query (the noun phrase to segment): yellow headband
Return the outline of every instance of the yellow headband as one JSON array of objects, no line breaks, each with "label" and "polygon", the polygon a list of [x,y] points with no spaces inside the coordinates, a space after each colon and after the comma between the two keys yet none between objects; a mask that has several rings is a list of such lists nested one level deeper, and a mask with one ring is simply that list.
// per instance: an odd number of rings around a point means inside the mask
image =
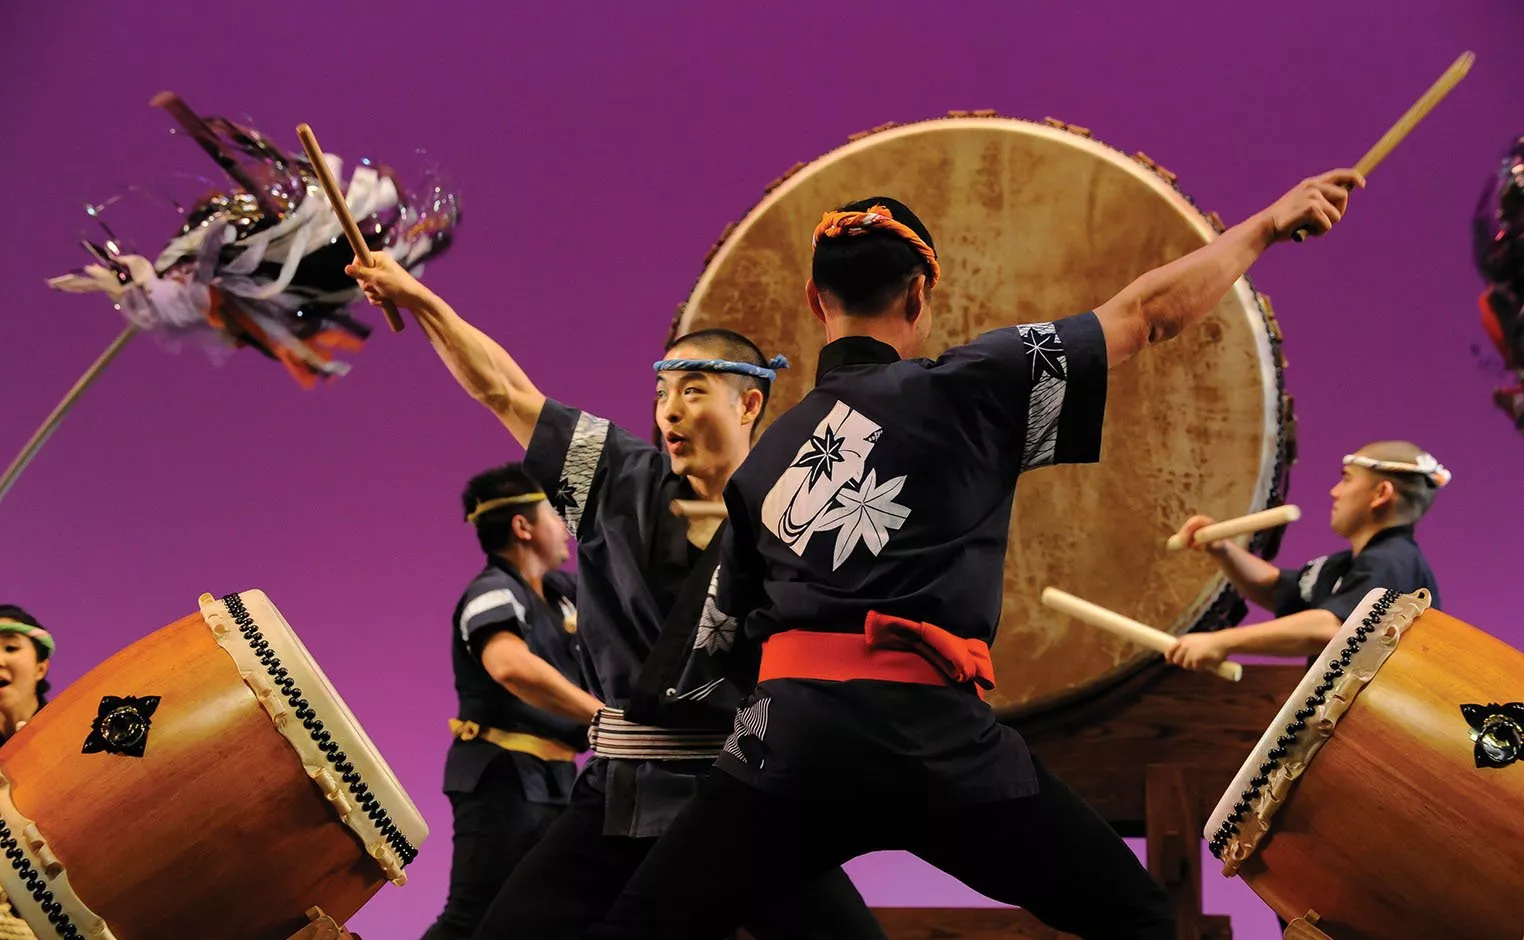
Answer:
[{"label": "yellow headband", "polygon": [[523,505],[539,502],[547,499],[547,495],[542,492],[534,492],[515,496],[492,499],[479,503],[466,518],[467,523],[473,523],[481,516],[500,508],[515,505]]}]

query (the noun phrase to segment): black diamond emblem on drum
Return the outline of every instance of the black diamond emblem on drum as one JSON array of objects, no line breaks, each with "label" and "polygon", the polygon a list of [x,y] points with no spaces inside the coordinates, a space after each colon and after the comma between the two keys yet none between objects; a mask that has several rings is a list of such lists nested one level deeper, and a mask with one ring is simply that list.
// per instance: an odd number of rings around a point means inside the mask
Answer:
[{"label": "black diamond emblem on drum", "polygon": [[97,717],[92,724],[92,730],[83,747],[84,754],[101,752],[132,757],[142,757],[145,752],[152,717],[160,701],[160,696],[131,697],[105,696],[101,700]]},{"label": "black diamond emblem on drum", "polygon": [[1470,726],[1469,736],[1475,743],[1474,759],[1477,768],[1499,768],[1511,765],[1524,754],[1524,703],[1515,702],[1501,705],[1462,704],[1460,710]]}]

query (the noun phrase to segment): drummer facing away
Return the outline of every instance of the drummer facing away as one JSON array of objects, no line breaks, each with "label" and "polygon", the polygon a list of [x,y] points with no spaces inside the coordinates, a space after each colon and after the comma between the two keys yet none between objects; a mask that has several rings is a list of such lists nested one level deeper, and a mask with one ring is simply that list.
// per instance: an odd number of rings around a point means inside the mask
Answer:
[{"label": "drummer facing away", "polygon": [[[1428,453],[1408,441],[1374,442],[1343,458],[1342,476],[1332,489],[1331,529],[1348,542],[1349,549],[1310,561],[1299,569],[1282,569],[1228,540],[1198,546],[1214,558],[1232,584],[1246,599],[1274,613],[1276,618],[1264,623],[1182,636],[1166,654],[1167,661],[1193,670],[1211,670],[1231,654],[1243,654],[1316,658],[1373,587],[1407,593],[1427,588],[1435,607],[1441,606],[1436,579],[1415,537],[1415,526],[1430,508],[1438,490],[1449,482],[1451,474]],[[1190,545],[1195,531],[1215,520],[1198,514],[1187,521],[1179,533]]]},{"label": "drummer facing away", "polygon": [[424,940],[466,940],[473,936],[499,890],[522,858],[535,846],[568,804],[576,772],[575,756],[587,747],[586,731],[602,702],[583,689],[576,632],[576,582],[561,566],[568,560],[568,532],[541,487],[518,463],[486,470],[469,481],[462,495],[462,511],[487,559],[460,598],[453,613],[452,663],[459,708],[445,770],[445,787],[453,812],[453,852],[448,900]]},{"label": "drummer facing away", "polygon": [[1099,460],[1109,370],[1202,320],[1262,253],[1304,224],[1320,234],[1338,222],[1360,174],[1339,170],[1308,181],[1208,245],[1139,278],[1094,310],[1054,321],[991,330],[933,360],[918,357],[930,330],[939,265],[930,233],[908,208],[884,196],[827,213],[818,226],[807,299],[830,341],[820,350],[816,387],[764,433],[725,489],[729,529],[715,604],[763,644],[757,690],[741,710],[717,766],[647,858],[591,940],[709,940],[811,876],[867,852],[906,849],[993,900],[1022,906],[1048,926],[1084,937],[1174,940],[1178,933],[1169,900],[1110,825],[1034,758],[1018,731],[999,722],[982,695],[996,683],[989,652],[1000,615],[1014,496],[1021,474],[1048,465]]}]

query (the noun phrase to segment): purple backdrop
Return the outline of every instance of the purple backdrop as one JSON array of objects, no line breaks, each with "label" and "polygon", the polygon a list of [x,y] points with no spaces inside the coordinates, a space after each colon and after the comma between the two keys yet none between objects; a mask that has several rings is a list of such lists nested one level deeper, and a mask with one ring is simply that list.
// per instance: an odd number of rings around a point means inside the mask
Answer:
[{"label": "purple backdrop", "polygon": [[[1520,531],[1521,442],[1489,403],[1466,224],[1485,175],[1524,119],[1524,12],[1514,0],[1242,4],[919,4],[707,3],[574,5],[373,1],[270,8],[182,3],[9,5],[0,15],[0,121],[10,142],[0,154],[10,222],[0,233],[9,310],[0,322],[0,464],[122,326],[103,298],[53,294],[42,281],[81,263],[82,206],[139,183],[162,189],[174,171],[218,179],[209,161],[145,103],[156,90],[175,89],[200,111],[243,117],[295,149],[294,125],[311,121],[329,151],[390,161],[415,180],[423,147],[454,176],[466,200],[459,244],[428,273],[434,286],[515,353],[549,394],[594,408],[637,431],[648,427],[649,363],[715,236],[754,203],[766,181],[873,125],[980,107],[1034,119],[1053,114],[1164,163],[1199,201],[1234,222],[1308,173],[1352,162],[1463,48],[1479,53],[1472,76],[1376,173],[1350,221],[1329,242],[1279,249],[1255,271],[1286,331],[1302,450],[1291,494],[1310,514],[1286,539],[1283,561],[1336,548],[1322,515],[1340,454],[1371,437],[1408,436],[1428,445],[1456,474],[1421,531],[1451,613],[1524,647],[1524,587],[1507,550]],[[0,599],[30,606],[60,637],[56,678],[66,682],[121,647],[193,610],[199,593],[264,588],[302,634],[434,827],[405,889],[385,888],[354,922],[370,940],[417,937],[442,904],[449,854],[449,809],[438,789],[452,703],[445,632],[451,604],[480,562],[456,501],[467,475],[519,453],[494,420],[459,392],[414,328],[394,338],[381,328],[345,380],[302,394],[278,367],[248,351],[215,368],[198,348],[174,354],[137,340],[84,400],[0,508]],[[988,903],[910,858],[881,854],[851,866],[869,902],[885,906]],[[1207,870],[1207,911],[1232,914],[1238,938],[1273,937],[1274,920],[1247,888]],[[175,220],[146,212],[123,233],[154,254]]]}]

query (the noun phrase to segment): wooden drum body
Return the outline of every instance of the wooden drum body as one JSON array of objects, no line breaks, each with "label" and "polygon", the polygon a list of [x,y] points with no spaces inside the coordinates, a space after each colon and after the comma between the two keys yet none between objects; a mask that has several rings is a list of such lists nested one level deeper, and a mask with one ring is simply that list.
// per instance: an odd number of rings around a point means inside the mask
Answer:
[{"label": "wooden drum body", "polygon": [[1374,589],[1345,624],[1266,733],[1211,817],[1205,832],[1227,875],[1238,874],[1287,921],[1316,910],[1319,928],[1336,940],[1517,940],[1524,935],[1524,907],[1517,892],[1524,881],[1524,704],[1524,653],[1429,606],[1427,591],[1405,596]]},{"label": "wooden drum body", "polygon": [[0,885],[41,940],[157,940],[211,936],[224,940],[284,940],[307,925],[306,910],[317,905],[342,924],[388,880],[400,884],[428,829],[395,777],[289,625],[262,592],[252,591],[218,600],[203,595],[200,612],[162,628],[93,669],[54,700],[0,750]]},{"label": "wooden drum body", "polygon": [[[798,169],[775,186],[718,244],[674,326],[673,335],[720,326],[750,335],[767,354],[785,353],[794,366],[775,383],[769,415],[779,415],[809,391],[824,335],[805,302],[813,230],[822,213],[852,200],[880,194],[902,199],[927,221],[937,244],[944,278],[934,291],[929,357],[990,329],[1063,317],[1092,309],[1140,275],[1212,241],[1220,225],[1175,188],[1173,176],[1142,156],[1130,157],[1069,126],[986,116],[959,116],[876,130]],[[1075,623],[1040,605],[1040,591],[1051,584],[1171,633],[1238,622],[1245,612],[1216,567],[1201,554],[1160,551],[1166,537],[1193,511],[1228,519],[1283,503],[1290,455],[1290,401],[1284,396],[1278,332],[1263,298],[1241,279],[1201,325],[1111,372],[1102,463],[1046,468],[1025,476],[1018,488],[1000,629],[994,649],[998,684],[989,699],[1004,717],[1028,713],[1094,692],[1142,665],[1152,654],[1142,647]],[[1250,548],[1273,558],[1280,533],[1262,532]]]}]

